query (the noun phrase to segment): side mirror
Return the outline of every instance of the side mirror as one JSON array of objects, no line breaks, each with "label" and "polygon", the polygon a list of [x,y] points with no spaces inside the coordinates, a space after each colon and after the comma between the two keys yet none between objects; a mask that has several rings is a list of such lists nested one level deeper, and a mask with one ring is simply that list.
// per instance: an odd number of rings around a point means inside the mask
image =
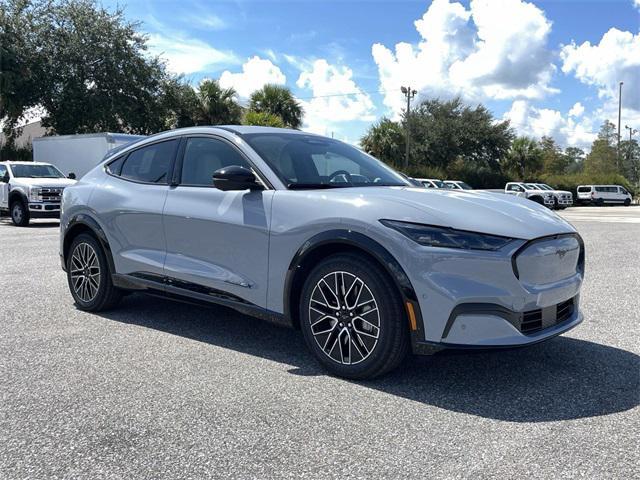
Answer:
[{"label": "side mirror", "polygon": [[258,182],[252,171],[243,167],[234,165],[232,166],[222,168],[214,172],[213,177],[213,182],[215,187],[222,191],[253,190],[261,190],[264,188]]},{"label": "side mirror", "polygon": [[71,179],[75,180],[76,178],[76,174],[72,172],[71,171],[68,175],[68,178]]},{"label": "side mirror", "polygon": [[0,177],[0,182],[3,183],[8,183],[10,180],[9,174],[7,173],[2,177]]}]

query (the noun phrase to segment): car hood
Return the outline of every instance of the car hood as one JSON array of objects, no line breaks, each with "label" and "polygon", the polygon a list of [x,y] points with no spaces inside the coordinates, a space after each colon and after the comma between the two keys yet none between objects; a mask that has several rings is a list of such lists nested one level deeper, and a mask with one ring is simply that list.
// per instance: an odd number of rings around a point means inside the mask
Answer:
[{"label": "car hood", "polygon": [[65,178],[33,178],[19,177],[11,180],[11,183],[16,184],[21,184],[27,186],[50,187],[65,187],[76,184],[76,180]]},{"label": "car hood", "polygon": [[550,191],[555,194],[571,194],[571,192],[567,191],[555,190]]},{"label": "car hood", "polygon": [[[404,221],[434,225],[523,239],[527,240],[550,235],[575,232],[573,226],[547,208],[530,200],[511,195],[496,193],[469,192],[461,190],[430,189],[403,187],[365,187],[363,188],[348,188],[330,191],[343,198],[339,200],[342,205],[351,203],[360,207],[370,207],[368,216],[370,222],[374,218]],[[333,197],[325,191],[321,196],[325,199]]]}]

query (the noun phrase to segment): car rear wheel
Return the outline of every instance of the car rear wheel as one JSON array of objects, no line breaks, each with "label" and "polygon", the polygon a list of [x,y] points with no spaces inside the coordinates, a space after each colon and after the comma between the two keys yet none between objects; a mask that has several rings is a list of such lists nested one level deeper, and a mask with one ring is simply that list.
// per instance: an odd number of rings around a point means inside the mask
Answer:
[{"label": "car rear wheel", "polygon": [[116,305],[122,296],[122,292],[113,285],[109,266],[102,248],[98,241],[92,235],[84,233],[77,236],[73,241],[67,256],[67,274],[70,291],[78,308],[87,311],[100,311],[109,309]]},{"label": "car rear wheel", "polygon": [[29,212],[22,201],[17,200],[13,202],[11,209],[11,214],[12,222],[17,226],[28,226],[30,219]]},{"label": "car rear wheel", "polygon": [[300,307],[301,326],[306,343],[317,359],[331,372],[339,376],[354,379],[372,378],[383,374],[398,366],[405,357],[409,348],[408,324],[400,295],[386,273],[367,257],[355,254],[340,254],[326,258],[310,273],[304,285]]}]

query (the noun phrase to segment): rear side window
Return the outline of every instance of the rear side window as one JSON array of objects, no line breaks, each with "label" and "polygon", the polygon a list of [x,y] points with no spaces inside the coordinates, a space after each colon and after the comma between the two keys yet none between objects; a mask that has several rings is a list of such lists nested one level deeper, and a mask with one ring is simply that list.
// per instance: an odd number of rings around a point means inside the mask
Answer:
[{"label": "rear side window", "polygon": [[251,170],[251,167],[245,158],[232,146],[221,140],[204,138],[189,138],[185,146],[181,176],[181,184],[192,186],[213,186],[213,175],[215,171],[224,167],[235,166],[240,166]]},{"label": "rear side window", "polygon": [[109,163],[106,168],[107,172],[113,175],[119,176],[121,172],[122,166],[124,162],[125,156],[123,156]]},{"label": "rear side window", "polygon": [[606,191],[606,187],[595,187],[595,190],[598,192],[604,192]]},{"label": "rear side window", "polygon": [[138,182],[149,183],[166,184],[169,175],[169,171],[179,142],[178,138],[140,148],[130,153],[125,159],[121,169],[120,177]]},{"label": "rear side window", "polygon": [[585,192],[589,192],[591,191],[591,187],[585,186],[580,186],[582,187],[578,187],[577,191],[580,192],[584,193]]}]

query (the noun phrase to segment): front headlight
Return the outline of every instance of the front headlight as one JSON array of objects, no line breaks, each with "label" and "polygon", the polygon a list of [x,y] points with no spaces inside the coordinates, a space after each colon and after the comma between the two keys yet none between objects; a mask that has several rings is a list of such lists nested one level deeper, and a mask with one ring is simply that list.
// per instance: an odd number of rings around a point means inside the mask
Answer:
[{"label": "front headlight", "polygon": [[382,224],[399,232],[419,244],[426,246],[465,249],[486,250],[493,251],[498,250],[514,240],[513,238],[459,230],[445,227],[417,224],[413,223],[389,220],[379,220]]},{"label": "front headlight", "polygon": [[30,187],[29,190],[29,201],[34,202],[41,202],[42,200],[41,188],[39,187]]}]

